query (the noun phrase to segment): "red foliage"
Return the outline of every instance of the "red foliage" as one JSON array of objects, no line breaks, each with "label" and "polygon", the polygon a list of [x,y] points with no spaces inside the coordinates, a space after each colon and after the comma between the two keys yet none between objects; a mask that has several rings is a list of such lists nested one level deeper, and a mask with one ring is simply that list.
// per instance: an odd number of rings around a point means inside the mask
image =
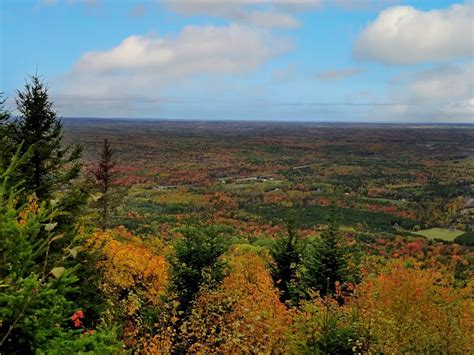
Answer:
[{"label": "red foliage", "polygon": [[76,328],[80,328],[84,325],[83,324],[81,320],[84,318],[84,314],[82,310],[77,310],[70,318],[73,323],[73,326]]}]

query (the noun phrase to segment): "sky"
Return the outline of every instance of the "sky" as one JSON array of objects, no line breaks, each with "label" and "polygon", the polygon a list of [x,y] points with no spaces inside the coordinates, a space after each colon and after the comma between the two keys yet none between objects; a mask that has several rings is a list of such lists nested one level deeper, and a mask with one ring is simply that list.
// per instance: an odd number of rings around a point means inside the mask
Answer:
[{"label": "sky", "polygon": [[47,83],[56,109],[63,117],[158,118],[171,119],[384,122],[421,122],[474,123],[474,2],[434,0],[219,0],[158,0],[142,1],[120,0],[0,0],[0,89],[8,99],[8,107],[14,112],[15,91],[23,87],[28,75],[39,73]]}]

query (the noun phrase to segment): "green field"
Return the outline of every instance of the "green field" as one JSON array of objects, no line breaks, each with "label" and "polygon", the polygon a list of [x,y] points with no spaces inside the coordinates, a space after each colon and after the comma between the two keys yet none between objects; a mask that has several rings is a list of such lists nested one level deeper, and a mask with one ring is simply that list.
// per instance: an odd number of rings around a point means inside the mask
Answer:
[{"label": "green field", "polygon": [[454,239],[460,235],[464,234],[464,231],[454,229],[454,230],[447,229],[443,228],[429,228],[431,229],[421,230],[416,232],[412,232],[413,234],[417,234],[423,236],[424,236],[429,239],[441,239],[447,241],[454,241]]}]

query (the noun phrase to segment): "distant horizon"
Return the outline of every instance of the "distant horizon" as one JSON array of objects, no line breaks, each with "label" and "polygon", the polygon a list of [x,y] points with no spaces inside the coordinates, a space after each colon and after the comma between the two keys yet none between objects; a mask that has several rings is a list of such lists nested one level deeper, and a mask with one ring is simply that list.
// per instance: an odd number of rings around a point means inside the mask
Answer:
[{"label": "distant horizon", "polygon": [[217,122],[222,123],[231,122],[254,123],[301,123],[342,124],[365,125],[405,125],[438,126],[447,126],[451,125],[462,126],[474,126],[474,122],[454,122],[432,121],[407,122],[405,121],[380,121],[376,122],[372,121],[358,121],[336,120],[296,120],[298,119],[289,120],[279,119],[281,120],[271,119],[226,119],[224,118],[220,119],[190,118],[165,118],[143,117],[105,117],[83,116],[60,116],[64,120],[94,120],[138,122],[142,121],[151,122],[165,121],[170,122]]}]

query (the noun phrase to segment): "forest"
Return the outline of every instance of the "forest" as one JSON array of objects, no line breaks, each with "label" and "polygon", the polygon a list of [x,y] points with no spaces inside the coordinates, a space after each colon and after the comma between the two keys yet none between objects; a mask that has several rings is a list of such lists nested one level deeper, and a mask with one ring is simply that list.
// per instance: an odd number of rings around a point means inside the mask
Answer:
[{"label": "forest", "polygon": [[212,354],[341,354],[406,353],[463,354],[474,350],[474,230],[474,126],[468,125],[365,124],[282,122],[134,120],[119,119],[61,118],[42,78],[34,75],[16,92],[15,116],[2,98],[0,112],[0,354],[128,353],[163,354],[207,353]]}]

